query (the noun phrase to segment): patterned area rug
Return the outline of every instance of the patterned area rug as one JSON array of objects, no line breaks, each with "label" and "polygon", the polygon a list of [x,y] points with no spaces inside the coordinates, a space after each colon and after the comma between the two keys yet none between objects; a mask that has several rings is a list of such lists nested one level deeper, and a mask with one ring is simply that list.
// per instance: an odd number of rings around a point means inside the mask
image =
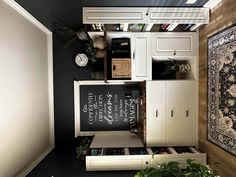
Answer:
[{"label": "patterned area rug", "polygon": [[234,25],[208,38],[208,140],[236,156],[236,23]]}]

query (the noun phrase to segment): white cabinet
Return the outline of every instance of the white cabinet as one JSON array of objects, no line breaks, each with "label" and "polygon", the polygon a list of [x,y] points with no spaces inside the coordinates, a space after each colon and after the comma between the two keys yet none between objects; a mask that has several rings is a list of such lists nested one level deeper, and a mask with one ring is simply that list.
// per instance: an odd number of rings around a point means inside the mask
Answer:
[{"label": "white cabinet", "polygon": [[[131,62],[131,70],[129,67],[124,70],[119,62],[122,62],[118,59],[121,57],[114,57],[112,60],[112,67],[114,64],[113,60],[117,60],[116,67],[115,69],[108,67],[104,72],[105,74],[105,78],[130,78],[130,72],[131,74],[131,80],[134,81],[152,80],[159,79],[156,75],[158,75],[162,69],[164,70],[165,63],[169,58],[174,59],[177,65],[188,66],[191,68],[188,72],[178,72],[176,79],[187,79],[198,80],[198,39],[198,32],[154,32],[156,33],[148,32],[106,32],[106,38],[108,51],[111,52],[112,46],[112,39],[119,38],[130,38],[130,51],[131,60],[127,58],[125,63],[127,66]],[[96,35],[101,35],[101,33],[95,32],[89,32],[91,39]],[[108,76],[110,72],[107,72],[108,68],[112,73],[113,75]],[[108,60],[112,59],[110,58],[104,61],[106,66]],[[121,67],[117,67],[119,63]],[[116,71],[116,75],[114,72],[114,69]],[[121,59],[124,63],[125,60]]]},{"label": "white cabinet", "polygon": [[130,23],[143,23],[147,21],[147,17],[146,15],[147,9],[143,8],[136,8],[124,7],[120,8],[116,7],[84,7],[83,10],[83,24],[94,24],[98,23],[109,24]]},{"label": "white cabinet", "polygon": [[199,8],[179,7],[175,8],[171,7],[167,8],[168,7],[156,7],[152,8],[148,7],[83,7],[83,24],[97,24],[95,23],[112,24],[127,23],[136,24],[140,23],[145,24],[151,23],[160,24],[168,24],[172,23],[187,24],[209,24],[209,8]]},{"label": "white cabinet", "polygon": [[196,93],[197,85],[196,81],[147,81],[146,90],[146,112],[147,116],[146,127],[146,144],[149,146],[189,146],[196,145],[196,119],[197,97]]},{"label": "white cabinet", "polygon": [[187,146],[195,145],[196,141],[196,120],[197,94],[196,90],[197,86],[196,81],[167,81],[166,94],[166,108],[167,112],[166,121],[166,125],[167,129],[166,134],[167,139],[166,140],[168,145],[173,146],[177,145],[182,146],[182,145]]},{"label": "white cabinet", "polygon": [[151,80],[151,68],[152,62],[150,54],[151,49],[150,44],[150,33],[132,33],[131,38],[131,46],[132,70],[132,80],[142,81],[143,80]]},{"label": "white cabinet", "polygon": [[162,24],[176,23],[183,24],[191,24],[198,23],[196,24],[203,23],[209,23],[209,9],[205,8],[187,8],[181,7],[175,8],[171,7],[169,8],[150,8],[148,11],[149,17],[148,21],[149,23]]},{"label": "white cabinet", "polygon": [[156,33],[151,33],[151,55],[154,56],[166,56],[170,57],[174,56],[189,57],[196,56],[197,54],[197,33],[195,32],[182,32],[184,33],[176,32],[158,32]]}]

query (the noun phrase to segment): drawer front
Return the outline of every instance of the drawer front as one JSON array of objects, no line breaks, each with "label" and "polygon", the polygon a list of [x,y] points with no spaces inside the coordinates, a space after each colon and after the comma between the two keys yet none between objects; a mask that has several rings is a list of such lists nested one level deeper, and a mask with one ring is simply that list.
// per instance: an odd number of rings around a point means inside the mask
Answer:
[{"label": "drawer front", "polygon": [[142,169],[146,168],[146,164],[150,162],[150,155],[115,155],[111,156],[87,156],[86,159],[86,171],[94,171],[113,170],[135,170]]}]

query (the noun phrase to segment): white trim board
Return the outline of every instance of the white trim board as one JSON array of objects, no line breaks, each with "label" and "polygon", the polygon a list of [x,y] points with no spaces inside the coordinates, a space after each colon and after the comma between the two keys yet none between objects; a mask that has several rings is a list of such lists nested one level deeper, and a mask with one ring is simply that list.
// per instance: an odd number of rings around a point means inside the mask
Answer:
[{"label": "white trim board", "polygon": [[17,177],[24,177],[28,174],[29,174],[31,170],[32,170],[46,157],[54,148],[54,146],[51,147],[46,150],[36,159],[25,169],[16,176]]},{"label": "white trim board", "polygon": [[3,0],[3,1],[15,10],[20,14],[26,18],[28,20],[42,31],[47,34],[52,34],[52,32],[45,27],[45,26],[29,13],[21,6],[14,0]]}]

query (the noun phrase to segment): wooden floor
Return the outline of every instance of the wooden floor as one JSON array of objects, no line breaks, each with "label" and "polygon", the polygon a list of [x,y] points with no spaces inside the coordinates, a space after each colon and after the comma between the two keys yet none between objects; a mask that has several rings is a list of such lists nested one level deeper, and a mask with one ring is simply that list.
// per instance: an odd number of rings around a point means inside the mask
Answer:
[{"label": "wooden floor", "polygon": [[210,19],[211,19],[209,24],[204,26],[200,28],[199,52],[200,61],[199,62],[200,66],[199,71],[200,69],[199,78],[200,78],[199,85],[199,101],[200,105],[199,114],[199,146],[201,151],[208,153],[208,158],[210,166],[214,169],[223,177],[235,177],[236,171],[236,157],[218,147],[212,143],[207,140],[207,38],[217,32],[220,31],[226,27],[236,23],[236,0],[223,0],[221,4],[212,11]]},{"label": "wooden floor", "polygon": [[76,159],[76,146],[72,147],[68,147],[65,149],[55,149],[32,170],[26,177],[133,177],[137,171],[108,171],[86,172],[85,169],[85,161]]}]

